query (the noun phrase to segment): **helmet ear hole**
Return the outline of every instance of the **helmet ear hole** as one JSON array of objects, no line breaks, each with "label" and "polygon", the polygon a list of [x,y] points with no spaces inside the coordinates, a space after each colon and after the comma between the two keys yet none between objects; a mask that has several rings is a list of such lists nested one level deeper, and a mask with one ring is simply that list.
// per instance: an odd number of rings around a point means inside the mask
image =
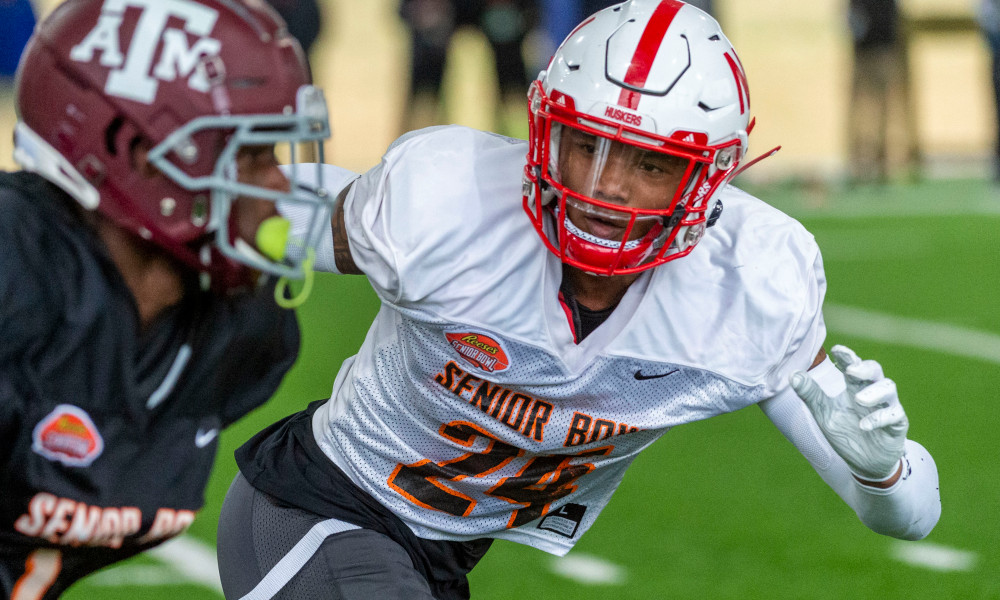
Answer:
[{"label": "helmet ear hole", "polygon": [[154,146],[146,137],[136,135],[129,141],[129,158],[132,169],[136,171],[142,178],[149,179],[156,175],[158,171],[148,159],[148,152]]},{"label": "helmet ear hole", "polygon": [[721,171],[725,171],[730,169],[734,165],[738,158],[739,150],[740,150],[738,146],[732,146],[721,149],[716,155],[715,162],[715,167]]},{"label": "helmet ear hole", "polygon": [[105,148],[108,154],[112,156],[117,156],[117,143],[116,138],[124,123],[124,119],[120,116],[113,119],[105,130]]}]

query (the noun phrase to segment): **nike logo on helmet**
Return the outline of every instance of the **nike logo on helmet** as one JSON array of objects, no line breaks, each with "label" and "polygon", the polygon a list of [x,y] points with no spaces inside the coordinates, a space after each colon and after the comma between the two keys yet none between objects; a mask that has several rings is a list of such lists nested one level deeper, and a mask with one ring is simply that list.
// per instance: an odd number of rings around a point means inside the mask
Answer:
[{"label": "nike logo on helmet", "polygon": [[640,381],[645,380],[655,379],[665,377],[677,372],[680,369],[675,369],[665,373],[660,374],[646,375],[642,373],[641,369],[636,371],[634,375],[635,379]]}]

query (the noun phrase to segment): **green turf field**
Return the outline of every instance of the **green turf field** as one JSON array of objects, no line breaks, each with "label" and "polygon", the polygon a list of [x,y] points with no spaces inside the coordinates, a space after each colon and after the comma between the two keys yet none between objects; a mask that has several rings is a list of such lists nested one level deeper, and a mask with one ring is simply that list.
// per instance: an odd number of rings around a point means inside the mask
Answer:
[{"label": "green turf field", "polygon": [[[931,449],[941,474],[943,516],[927,541],[904,543],[874,534],[865,528],[756,408],[673,430],[637,460],[614,500],[566,561],[511,543],[497,543],[472,577],[473,598],[674,599],[1000,599],[1000,479],[996,465],[997,401],[1000,397],[1000,326],[995,301],[1000,284],[1000,190],[978,181],[932,181],[881,188],[835,189],[793,185],[755,187],[752,191],[802,220],[821,242],[829,282],[828,309],[829,343],[846,343],[864,357],[877,358],[897,384],[911,421],[910,436]],[[339,363],[360,344],[377,304],[364,278],[322,277],[314,296],[302,311],[303,354],[274,400],[223,434],[220,456],[204,509],[183,542],[194,546],[137,559],[78,584],[67,599],[221,598],[211,583],[215,522],[225,490],[235,472],[232,450],[263,426],[327,394]],[[585,584],[588,575],[602,582]]]}]

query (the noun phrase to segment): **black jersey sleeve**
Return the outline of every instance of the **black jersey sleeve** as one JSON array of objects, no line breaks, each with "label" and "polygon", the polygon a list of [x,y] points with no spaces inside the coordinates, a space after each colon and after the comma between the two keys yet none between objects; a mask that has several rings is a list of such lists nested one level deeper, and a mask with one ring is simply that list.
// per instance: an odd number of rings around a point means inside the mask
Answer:
[{"label": "black jersey sleeve", "polygon": [[55,244],[49,229],[50,222],[44,211],[35,210],[31,203],[37,199],[29,197],[25,187],[19,185],[13,174],[0,173],[0,340],[0,365],[41,347],[60,318],[56,308],[60,291],[57,286],[51,285],[52,272],[50,255],[54,249],[47,247]]},{"label": "black jersey sleeve", "polygon": [[274,393],[298,355],[300,340],[299,328],[294,311],[279,308],[274,300],[274,280],[268,282],[254,293],[228,305],[226,319],[239,324],[233,331],[225,351],[228,356],[219,363],[220,367],[216,374],[218,388],[227,390],[229,400],[222,410],[223,426],[227,426],[268,400]]},{"label": "black jersey sleeve", "polygon": [[19,371],[20,363],[34,360],[44,352],[64,316],[59,307],[63,302],[65,292],[57,283],[58,272],[65,268],[66,250],[63,246],[58,231],[63,225],[55,213],[45,207],[51,203],[53,192],[37,176],[26,173],[0,173],[0,441],[0,470],[7,470],[12,450],[10,443],[21,425],[23,388],[27,383],[11,373]]}]

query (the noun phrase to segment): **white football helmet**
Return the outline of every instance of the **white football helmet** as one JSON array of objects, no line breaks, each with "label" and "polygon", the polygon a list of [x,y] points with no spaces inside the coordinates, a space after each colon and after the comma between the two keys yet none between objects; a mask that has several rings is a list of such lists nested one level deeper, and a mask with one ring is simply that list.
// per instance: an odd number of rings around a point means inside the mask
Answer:
[{"label": "white football helmet", "polygon": [[[688,254],[721,211],[721,204],[713,200],[718,190],[734,177],[746,155],[750,118],[749,92],[743,67],[732,46],[711,15],[677,0],[630,0],[595,13],[576,28],[559,47],[546,70],[534,81],[528,94],[530,118],[529,147],[525,177],[524,207],[547,247],[568,264],[598,275],[620,275],[642,271]],[[565,151],[560,157],[560,142],[584,146],[588,174],[568,180]],[[669,185],[653,203],[632,201],[633,187],[652,174]],[[635,176],[612,176],[610,165],[627,163]]]}]

